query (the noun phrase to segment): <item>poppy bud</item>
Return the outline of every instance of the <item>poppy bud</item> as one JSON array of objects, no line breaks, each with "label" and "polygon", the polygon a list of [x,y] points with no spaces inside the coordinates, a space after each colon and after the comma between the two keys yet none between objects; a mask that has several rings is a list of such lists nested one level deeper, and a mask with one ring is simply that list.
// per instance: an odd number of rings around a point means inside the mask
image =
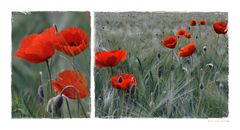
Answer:
[{"label": "poppy bud", "polygon": [[48,113],[52,113],[53,111],[53,98],[52,98],[48,101],[47,105],[46,110]]},{"label": "poppy bud", "polygon": [[175,67],[174,65],[171,65],[171,69],[172,71],[176,68]]},{"label": "poppy bud", "polygon": [[38,89],[38,93],[39,101],[42,103],[44,99],[43,85],[39,85]]},{"label": "poppy bud", "polygon": [[162,67],[161,65],[158,69],[158,77],[161,77],[162,73]]},{"label": "poppy bud", "polygon": [[199,89],[202,90],[204,89],[204,85],[202,83],[199,85]]},{"label": "poppy bud", "polygon": [[51,98],[48,102],[46,109],[47,112],[49,113],[56,112],[61,108],[63,101],[63,97],[61,95],[57,95],[56,97]]},{"label": "poppy bud", "polygon": [[198,39],[198,36],[196,36],[196,39]]},{"label": "poppy bud", "polygon": [[160,59],[161,55],[162,54],[158,53],[157,57]]},{"label": "poppy bud", "polygon": [[207,64],[206,66],[210,68],[210,69],[213,68],[213,64],[211,63]]},{"label": "poppy bud", "polygon": [[203,51],[206,52],[207,50],[207,46],[203,46]]},{"label": "poppy bud", "polygon": [[219,85],[219,88],[223,88],[224,86],[221,82]]},{"label": "poppy bud", "polygon": [[40,84],[38,88],[38,96],[40,103],[42,103],[44,99],[44,94],[43,87],[42,83],[43,84],[42,72],[41,71],[39,72],[40,78]]},{"label": "poppy bud", "polygon": [[54,107],[56,111],[60,109],[63,103],[63,97],[60,95],[56,95],[58,96],[54,97]]}]

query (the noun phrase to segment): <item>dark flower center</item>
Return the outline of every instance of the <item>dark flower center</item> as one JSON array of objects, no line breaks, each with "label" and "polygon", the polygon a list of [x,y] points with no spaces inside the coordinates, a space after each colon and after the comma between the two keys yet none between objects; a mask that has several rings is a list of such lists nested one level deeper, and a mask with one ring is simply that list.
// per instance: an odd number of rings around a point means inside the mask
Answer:
[{"label": "dark flower center", "polygon": [[123,81],[122,77],[120,75],[117,81],[120,83]]},{"label": "dark flower center", "polygon": [[68,43],[69,46],[79,46],[79,43],[73,42]]}]

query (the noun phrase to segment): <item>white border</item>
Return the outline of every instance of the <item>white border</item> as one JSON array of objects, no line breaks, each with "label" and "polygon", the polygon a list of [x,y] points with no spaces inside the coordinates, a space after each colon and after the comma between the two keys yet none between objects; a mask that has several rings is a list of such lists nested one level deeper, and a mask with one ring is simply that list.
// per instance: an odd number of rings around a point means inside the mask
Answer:
[{"label": "white border", "polygon": [[[240,114],[240,87],[239,83],[240,73],[240,60],[239,56],[240,42],[240,12],[240,8],[237,0],[201,0],[197,1],[189,0],[168,0],[161,1],[155,0],[94,0],[40,0],[0,0],[0,52],[0,105],[0,119],[1,129],[18,129],[22,130],[31,129],[41,130],[46,129],[56,129],[60,130],[67,129],[140,129],[170,129],[174,128],[183,129],[216,129],[220,130],[229,128],[236,129],[240,126],[239,120]],[[43,119],[11,119],[11,42],[11,11],[91,11],[91,20],[94,20],[93,11],[172,11],[183,12],[187,11],[192,12],[213,12],[220,11],[229,13],[229,88],[230,92],[229,99],[229,117],[225,119],[156,119],[158,118],[150,119],[102,119],[94,118],[94,113],[91,114],[92,119],[63,119],[59,120]],[[95,108],[93,91],[91,91],[91,104],[92,111]],[[91,50],[95,49],[93,46],[94,40],[94,31],[91,31]],[[91,62],[91,74],[93,74],[93,66],[94,56],[92,51]],[[94,90],[94,79],[91,75],[91,90]],[[93,22],[91,22],[91,29],[94,29]]]}]

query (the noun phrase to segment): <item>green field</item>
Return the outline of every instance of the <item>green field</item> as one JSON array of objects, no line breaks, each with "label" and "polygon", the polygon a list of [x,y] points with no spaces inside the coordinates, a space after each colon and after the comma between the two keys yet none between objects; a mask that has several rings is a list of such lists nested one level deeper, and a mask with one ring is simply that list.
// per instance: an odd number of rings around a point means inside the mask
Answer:
[{"label": "green field", "polygon": [[[100,12],[95,14],[95,51],[105,50],[122,49],[127,50],[127,59],[111,69],[110,67],[100,68],[95,67],[94,73],[95,79],[95,100],[96,116],[102,118],[140,117],[183,118],[219,118],[228,116],[228,38],[227,34],[218,36],[213,30],[212,23],[218,21],[228,22],[228,13],[179,13],[157,12],[153,13],[147,12],[138,12],[108,13]],[[192,39],[180,38],[177,45],[173,50],[167,48],[160,42],[165,36],[176,35],[177,30],[182,29],[189,29],[189,21],[192,19],[199,20],[203,19],[207,21],[207,25],[191,27],[190,32],[192,35]],[[113,89],[109,78],[120,72],[125,72],[134,74],[138,83],[130,92]],[[191,41],[195,41],[197,46],[197,51],[191,57],[181,58],[178,55],[179,49]],[[202,51],[203,46],[207,46],[207,52]],[[211,69],[208,64],[214,64]]]},{"label": "green field", "polygon": [[[83,29],[88,35],[89,43],[90,47],[90,38],[91,34],[90,23],[90,17],[89,12],[13,12],[12,15],[12,117],[15,118],[70,118],[65,99],[60,111],[57,115],[46,112],[46,107],[49,99],[57,94],[51,96],[49,93],[48,72],[47,68],[46,63],[37,64],[33,64],[15,56],[15,53],[19,47],[20,41],[26,36],[35,33],[39,33],[55,24],[59,31],[68,27],[72,26]],[[72,64],[72,58],[57,51],[50,60],[50,68],[52,76],[52,79],[55,79],[58,73],[66,69],[73,69],[73,67],[85,74],[87,78],[88,82],[88,86],[90,89],[90,49],[89,47],[83,52],[75,57],[75,64]],[[84,117],[82,111],[78,114],[78,108],[77,101],[66,98],[69,102],[71,116],[76,118],[77,117]],[[43,79],[44,101],[42,102],[39,101],[38,92],[38,88],[40,84],[40,71],[43,75]],[[81,99],[82,104],[87,114],[88,118],[90,114],[90,97],[86,97],[88,98]]]}]

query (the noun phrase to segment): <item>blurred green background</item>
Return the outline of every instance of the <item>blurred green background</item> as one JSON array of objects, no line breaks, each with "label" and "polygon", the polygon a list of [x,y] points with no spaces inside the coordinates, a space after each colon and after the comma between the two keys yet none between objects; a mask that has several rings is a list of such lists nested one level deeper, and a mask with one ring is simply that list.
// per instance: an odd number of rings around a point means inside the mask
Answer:
[{"label": "blurred green background", "polygon": [[[39,103],[37,92],[39,86],[40,80],[39,72],[42,71],[44,81],[46,85],[44,88],[47,88],[47,83],[48,77],[47,68],[45,63],[37,64],[33,64],[15,56],[15,53],[19,47],[19,42],[26,36],[33,33],[40,33],[45,29],[50,27],[54,25],[53,24],[57,25],[59,31],[66,28],[73,26],[81,29],[85,31],[88,35],[89,43],[89,47],[83,52],[75,57],[75,62],[78,64],[77,69],[85,74],[89,82],[88,86],[90,91],[90,42],[91,31],[90,24],[90,12],[13,12],[12,15],[12,117],[15,118],[27,117],[36,118],[46,118],[51,117],[46,111],[45,109],[48,99],[44,99],[44,103]],[[56,75],[60,72],[66,69],[72,69],[71,58],[64,54],[57,51],[51,59],[50,67],[52,74],[52,78],[55,79]],[[73,99],[70,103],[70,108],[72,112],[72,117],[77,117],[77,101]],[[88,114],[90,114],[90,96],[82,100],[83,105]],[[65,104],[63,104],[61,117],[69,117]]]}]

